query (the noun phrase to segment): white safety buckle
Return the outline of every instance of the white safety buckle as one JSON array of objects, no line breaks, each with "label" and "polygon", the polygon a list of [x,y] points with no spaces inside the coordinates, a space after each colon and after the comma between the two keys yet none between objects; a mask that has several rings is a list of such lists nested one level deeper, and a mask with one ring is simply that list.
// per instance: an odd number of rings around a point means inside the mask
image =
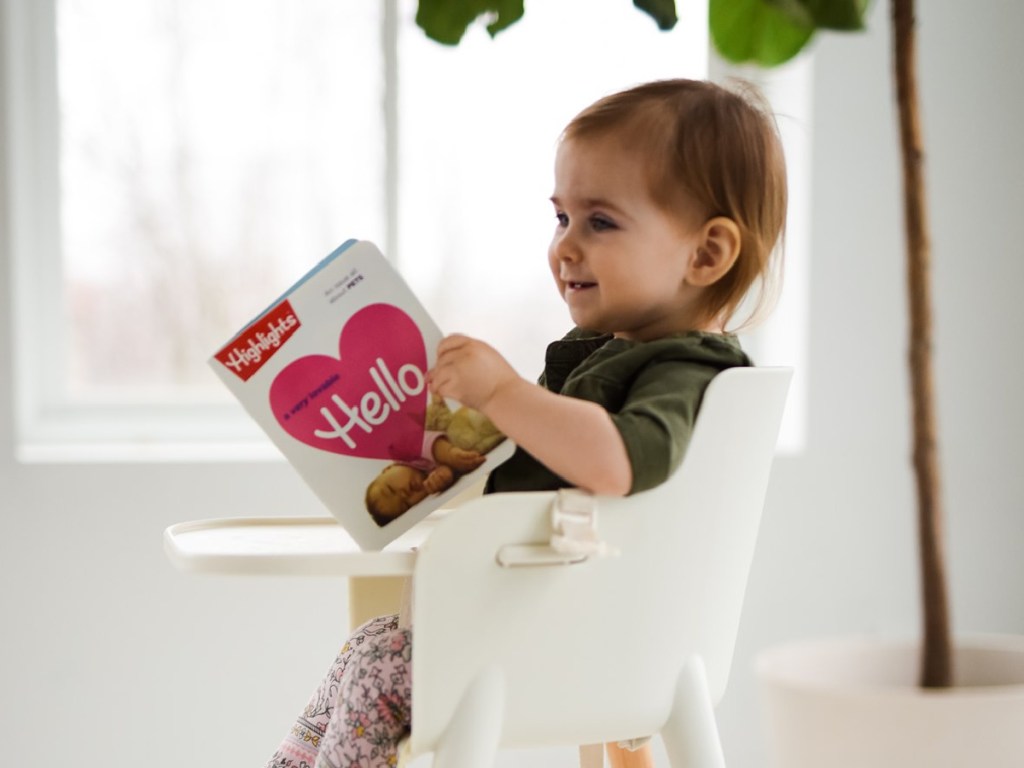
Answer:
[{"label": "white safety buckle", "polygon": [[551,549],[563,554],[588,556],[614,554],[605,542],[599,539],[597,529],[597,498],[579,489],[559,489],[552,507],[552,533],[550,539]]}]

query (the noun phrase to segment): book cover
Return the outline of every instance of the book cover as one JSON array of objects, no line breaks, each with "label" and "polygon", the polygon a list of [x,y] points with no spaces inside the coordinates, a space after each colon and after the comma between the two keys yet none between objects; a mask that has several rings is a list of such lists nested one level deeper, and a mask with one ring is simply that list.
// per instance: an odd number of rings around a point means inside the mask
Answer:
[{"label": "book cover", "polygon": [[212,368],[344,528],[362,549],[381,549],[454,495],[462,492],[511,455],[513,447],[481,413],[431,396],[426,380],[442,334],[413,293],[374,244],[351,239],[330,254],[210,358]]}]

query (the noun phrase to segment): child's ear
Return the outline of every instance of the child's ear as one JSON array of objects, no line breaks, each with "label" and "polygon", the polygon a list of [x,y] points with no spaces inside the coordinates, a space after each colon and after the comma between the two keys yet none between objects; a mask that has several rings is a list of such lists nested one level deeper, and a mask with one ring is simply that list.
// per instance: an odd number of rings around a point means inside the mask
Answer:
[{"label": "child's ear", "polygon": [[687,283],[700,287],[706,287],[716,282],[730,270],[738,257],[741,246],[741,236],[739,228],[735,221],[727,217],[719,216],[711,219],[702,227],[696,253],[692,256],[687,275]]}]

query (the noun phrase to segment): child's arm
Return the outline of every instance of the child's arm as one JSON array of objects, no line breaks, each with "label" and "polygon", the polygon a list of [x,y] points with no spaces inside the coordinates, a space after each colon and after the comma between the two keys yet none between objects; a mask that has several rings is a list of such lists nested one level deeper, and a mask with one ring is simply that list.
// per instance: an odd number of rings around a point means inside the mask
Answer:
[{"label": "child's arm", "polygon": [[439,344],[437,362],[430,374],[430,387],[439,395],[452,398],[485,414],[500,430],[547,467],[574,485],[594,493],[622,496],[628,493],[632,484],[632,470],[623,440],[605,409],[595,403],[553,393],[520,377],[498,352],[483,342],[463,336],[454,335],[446,338]]}]

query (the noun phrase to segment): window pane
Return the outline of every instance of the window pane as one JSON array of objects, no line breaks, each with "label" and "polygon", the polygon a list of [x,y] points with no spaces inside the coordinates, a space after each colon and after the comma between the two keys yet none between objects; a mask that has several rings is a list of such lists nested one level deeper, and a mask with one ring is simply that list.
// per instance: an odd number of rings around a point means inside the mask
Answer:
[{"label": "window pane", "polygon": [[[159,402],[231,399],[204,365],[208,354],[291,281],[348,236],[371,239],[387,249],[446,331],[465,330],[493,341],[526,376],[535,374],[543,344],[566,329],[567,313],[550,285],[544,257],[553,219],[548,201],[557,133],[574,113],[604,92],[654,77],[704,75],[706,63],[706,18],[701,1],[678,3],[682,20],[674,33],[659,33],[651,19],[622,0],[556,0],[532,6],[523,20],[493,40],[477,25],[457,49],[430,42],[414,24],[415,0],[399,0],[399,209],[386,211],[382,27],[385,2],[254,0],[57,0],[61,154],[62,269],[65,281],[67,370],[41,372],[45,379],[65,381],[71,402]],[[399,241],[388,241],[389,217]]]},{"label": "window pane", "polygon": [[58,71],[61,117],[61,206],[67,323],[68,394],[71,399],[153,400],[189,396],[205,399],[228,397],[204,364],[207,357],[263,303],[353,232],[375,239],[384,233],[380,31],[380,3],[322,0],[58,0]]},{"label": "window pane", "polygon": [[492,40],[481,26],[472,28],[457,49],[429,42],[412,22],[415,3],[405,2],[399,49],[401,62],[400,267],[445,332],[468,332],[494,343],[526,377],[534,378],[542,366],[544,346],[572,324],[548,273],[546,254],[555,219],[551,204],[555,142],[562,128],[579,110],[602,95],[645,80],[670,77],[704,77],[707,68],[706,17],[702,2],[678,2],[681,21],[671,33],[661,33],[650,18],[623,0],[548,0],[531,4],[522,20]]}]

